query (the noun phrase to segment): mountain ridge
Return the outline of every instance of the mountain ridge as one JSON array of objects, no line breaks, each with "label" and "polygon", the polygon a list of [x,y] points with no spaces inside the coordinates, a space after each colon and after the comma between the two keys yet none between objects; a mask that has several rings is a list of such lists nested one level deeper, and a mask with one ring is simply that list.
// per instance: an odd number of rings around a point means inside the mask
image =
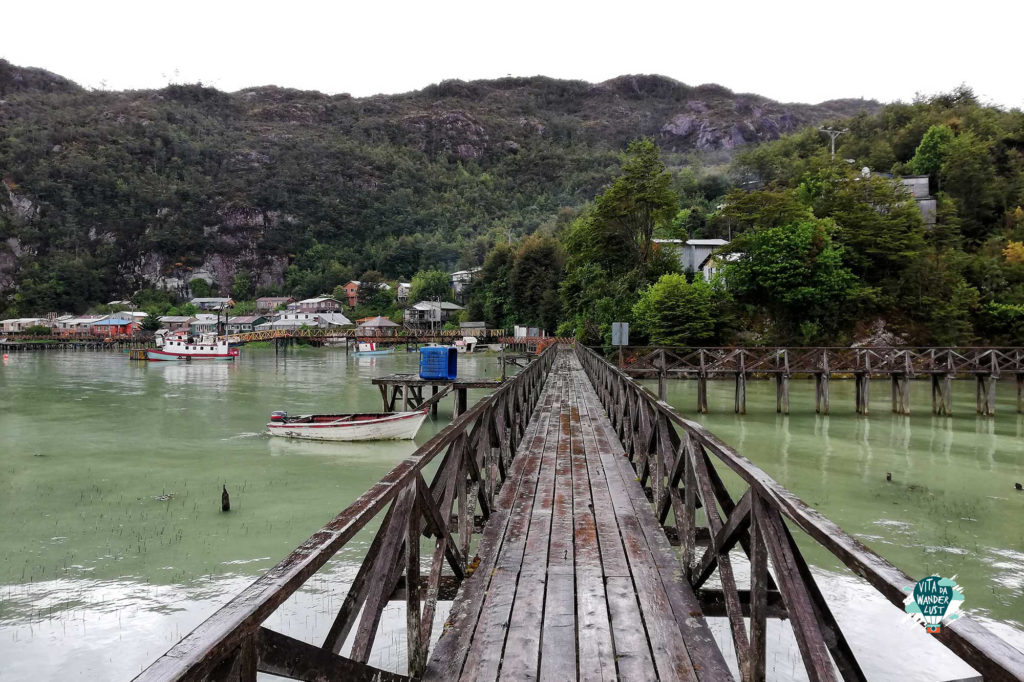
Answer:
[{"label": "mountain ridge", "polygon": [[[188,279],[200,277],[226,292],[239,272],[250,273],[256,286],[317,292],[372,268],[389,277],[409,277],[419,268],[477,264],[490,232],[528,234],[587,203],[617,172],[617,154],[638,136],[655,139],[671,168],[722,165],[738,147],[775,139],[802,127],[880,109],[872,100],[835,100],[821,105],[787,104],[713,85],[690,86],[662,76],[620,76],[598,84],[541,77],[469,81],[447,80],[410,93],[359,98],[264,85],[228,93],[198,84],[172,84],[160,89],[124,91],[87,90],[56,74],[0,61],[0,131],[7,140],[0,153],[0,301],[8,307],[52,306],[73,309],[144,287],[163,286],[183,293]],[[313,279],[290,275],[295,269],[322,273]],[[46,283],[40,298],[29,291]]]}]

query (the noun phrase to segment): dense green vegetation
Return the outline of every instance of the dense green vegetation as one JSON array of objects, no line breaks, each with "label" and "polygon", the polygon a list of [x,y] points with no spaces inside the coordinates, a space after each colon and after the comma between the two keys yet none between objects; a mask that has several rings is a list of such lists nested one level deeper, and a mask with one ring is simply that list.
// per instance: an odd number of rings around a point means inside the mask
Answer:
[{"label": "dense green vegetation", "polygon": [[[712,86],[694,88],[660,77],[626,77],[598,85],[538,78],[469,83],[447,82],[411,94],[360,99],[265,87],[229,94],[199,85],[172,85],[156,92],[87,92],[56,75],[0,64],[0,315],[31,315],[53,310],[79,312],[113,298],[131,297],[137,308],[162,313],[187,313],[186,296],[229,295],[241,302],[276,292],[303,297],[334,291],[353,278],[363,282],[354,316],[400,315],[393,284],[411,280],[414,299],[446,296],[449,270],[483,266],[467,297],[467,317],[498,326],[529,324],[594,342],[607,341],[612,320],[633,322],[634,340],[662,343],[847,343],[882,328],[911,344],[1017,343],[1024,325],[1024,113],[980,104],[968,89],[880,108],[865,101],[786,106]],[[676,254],[654,237],[731,239],[711,283],[681,276]],[[927,174],[937,205],[936,224],[925,224],[912,197],[887,175]],[[833,161],[824,138],[812,125],[822,122],[844,129]]]},{"label": "dense green vegetation", "polygon": [[[730,177],[756,189],[722,188],[723,197],[705,191],[687,170],[669,173],[652,141],[634,143],[624,157],[620,174],[559,237],[566,254],[564,277],[560,277],[561,333],[572,333],[589,342],[608,342],[611,321],[633,322],[634,340],[676,344],[717,343],[844,344],[883,331],[902,342],[928,344],[1019,343],[1024,320],[1024,113],[980,105],[969,91],[961,89],[951,94],[885,106],[877,116],[860,115],[843,123],[849,128],[833,161],[818,131],[810,129],[738,153]],[[732,240],[711,283],[687,281],[676,273],[677,264],[650,244],[652,235],[679,237],[724,237]],[[493,321],[523,318],[529,313],[514,306],[515,284],[507,279],[507,267],[521,254],[501,245],[489,256],[478,296],[490,302]],[[926,224],[915,201],[898,176],[926,172],[938,204],[934,224]]]},{"label": "dense green vegetation", "polygon": [[240,299],[276,292],[305,297],[329,291],[371,269],[389,280],[409,281],[417,271],[479,266],[496,242],[518,241],[539,230],[549,235],[615,176],[618,153],[635,137],[654,136],[672,166],[697,168],[690,180],[716,189],[728,185],[724,177],[694,165],[723,163],[733,144],[769,139],[803,124],[878,106],[870,101],[831,102],[816,106],[782,105],[754,95],[738,95],[717,86],[692,87],[658,76],[629,76],[596,85],[538,77],[467,83],[454,80],[403,95],[363,98],[263,87],[228,94],[197,84],[134,92],[86,91],[51,73],[15,67],[0,59],[0,295],[0,315],[65,310],[74,312],[148,288],[169,287],[176,299],[196,294],[197,280],[211,283],[210,291]]}]

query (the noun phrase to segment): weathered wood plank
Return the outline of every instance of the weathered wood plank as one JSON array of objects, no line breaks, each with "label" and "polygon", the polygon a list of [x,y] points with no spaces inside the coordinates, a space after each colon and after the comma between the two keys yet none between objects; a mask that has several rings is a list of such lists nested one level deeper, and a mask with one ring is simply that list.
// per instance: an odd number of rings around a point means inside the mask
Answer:
[{"label": "weathered wood plank", "polygon": [[389,672],[344,658],[326,650],[287,636],[261,626],[258,632],[256,645],[257,661],[257,669],[262,672],[292,679],[314,682],[333,679],[343,680],[378,680],[382,682],[402,682],[410,679],[405,676]]},{"label": "weathered wood plank", "polygon": [[[564,359],[559,358],[548,381],[555,381],[559,395],[548,429],[548,436],[541,451],[522,453],[526,456],[540,456],[540,466],[535,494],[531,506],[519,510],[526,518],[529,528],[523,553],[513,547],[506,559],[499,558],[499,567],[505,567],[506,571],[492,582],[491,592],[514,592],[514,600],[505,635],[504,653],[497,651],[501,664],[500,679],[537,679],[540,667],[540,648],[543,626],[548,557],[553,512],[556,464],[560,443],[568,437],[567,412],[564,408],[568,390],[564,369]],[[513,516],[510,528],[519,521]]]},{"label": "weathered wood plank", "polygon": [[[480,564],[472,577],[466,580],[449,617],[446,631],[431,652],[425,678],[451,680],[459,677],[463,669],[486,603],[493,598],[489,591],[496,570],[499,551],[510,538],[508,526],[514,507],[531,502],[536,483],[540,460],[525,455],[531,450],[543,447],[551,420],[551,411],[558,398],[552,383],[548,381],[541,394],[541,399],[527,431],[524,436],[524,456],[512,458],[507,439],[501,439],[502,454],[510,463],[508,477],[498,493],[494,511],[479,545]],[[503,430],[504,409],[499,405],[496,411],[499,432]],[[506,615],[511,605],[510,601],[505,608]]]},{"label": "weathered wood plank", "polygon": [[578,393],[572,395],[572,410],[577,417],[570,425],[571,445],[573,522],[576,587],[576,615],[578,639],[578,675],[581,680],[611,680],[616,678],[615,654],[611,636],[610,621],[604,583],[601,551],[590,483],[591,478],[580,419],[581,412]]},{"label": "weathered wood plank", "polygon": [[[644,614],[658,672],[662,679],[726,679],[729,674],[724,660],[705,622],[693,616],[700,614],[700,607],[691,590],[683,584],[678,573],[678,565],[667,538],[655,519],[654,512],[637,481],[632,478],[635,474],[616,443],[611,438],[604,421],[594,419],[595,430],[598,434],[598,451],[604,461],[612,489],[616,489],[612,469],[617,470],[619,494],[616,498],[616,510],[639,597],[644,607]],[[592,389],[586,385],[583,393],[591,414],[602,416]]]}]

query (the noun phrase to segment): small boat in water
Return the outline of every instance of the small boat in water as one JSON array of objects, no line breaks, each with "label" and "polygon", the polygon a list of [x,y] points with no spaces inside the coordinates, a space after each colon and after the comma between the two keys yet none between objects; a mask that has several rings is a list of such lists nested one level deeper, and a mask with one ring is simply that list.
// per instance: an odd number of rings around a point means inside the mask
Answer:
[{"label": "small boat in water", "polygon": [[381,348],[374,342],[360,342],[358,345],[358,350],[352,353],[353,355],[360,356],[389,354],[394,352],[394,346],[392,346]]},{"label": "small boat in water", "polygon": [[306,415],[290,416],[284,411],[273,412],[267,427],[270,435],[293,438],[333,441],[361,441],[407,439],[414,438],[427,415],[428,407],[414,411],[402,412]]},{"label": "small boat in water", "polygon": [[167,335],[158,335],[156,339],[160,345],[160,349],[146,349],[146,356],[148,360],[161,361],[182,360],[186,361],[201,360],[222,360],[233,361],[239,354],[239,348],[231,348],[226,340],[218,338],[215,334],[204,334],[194,337],[183,332]]}]

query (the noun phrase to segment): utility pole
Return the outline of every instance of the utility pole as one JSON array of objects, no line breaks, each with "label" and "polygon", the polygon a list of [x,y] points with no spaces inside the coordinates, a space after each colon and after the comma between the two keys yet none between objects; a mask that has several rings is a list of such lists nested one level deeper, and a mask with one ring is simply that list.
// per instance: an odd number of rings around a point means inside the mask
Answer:
[{"label": "utility pole", "polygon": [[840,135],[848,132],[848,129],[837,130],[829,128],[819,128],[819,131],[828,135],[830,139],[831,153],[831,160],[834,161],[835,153],[835,146],[836,138]]}]

